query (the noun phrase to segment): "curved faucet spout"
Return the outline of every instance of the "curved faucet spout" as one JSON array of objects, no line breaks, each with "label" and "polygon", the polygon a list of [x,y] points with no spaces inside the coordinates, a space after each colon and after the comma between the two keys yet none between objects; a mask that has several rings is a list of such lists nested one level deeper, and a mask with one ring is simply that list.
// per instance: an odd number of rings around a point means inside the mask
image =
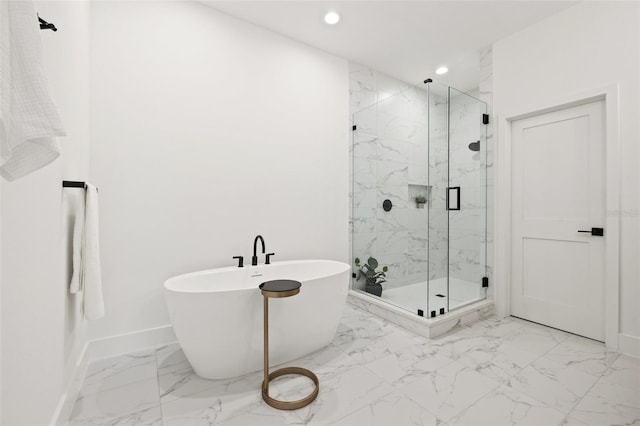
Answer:
[{"label": "curved faucet spout", "polygon": [[260,240],[262,247],[262,252],[264,255],[265,251],[265,243],[263,238],[261,235],[257,235],[254,240],[253,248],[252,265],[254,266],[258,264],[257,251],[257,246],[258,240]]}]

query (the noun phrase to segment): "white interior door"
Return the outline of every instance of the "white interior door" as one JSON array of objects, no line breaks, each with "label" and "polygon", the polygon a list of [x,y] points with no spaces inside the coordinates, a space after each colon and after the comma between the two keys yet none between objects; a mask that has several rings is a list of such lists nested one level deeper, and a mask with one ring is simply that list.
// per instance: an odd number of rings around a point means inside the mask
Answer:
[{"label": "white interior door", "polygon": [[511,311],[512,315],[604,342],[604,256],[606,229],[603,236],[592,235],[589,231],[604,226],[605,201],[604,184],[604,101],[597,101],[512,122],[512,230]]}]

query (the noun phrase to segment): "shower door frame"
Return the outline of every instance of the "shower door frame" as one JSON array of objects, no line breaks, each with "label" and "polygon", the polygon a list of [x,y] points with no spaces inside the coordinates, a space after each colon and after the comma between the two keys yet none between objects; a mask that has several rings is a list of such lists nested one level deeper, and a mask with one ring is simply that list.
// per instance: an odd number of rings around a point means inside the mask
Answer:
[{"label": "shower door frame", "polygon": [[[478,121],[482,116],[482,124],[480,124],[478,136],[481,148],[479,152],[485,157],[480,159],[479,171],[483,172],[482,177],[484,181],[479,186],[484,186],[484,225],[482,229],[483,233],[480,239],[482,247],[482,253],[479,257],[483,260],[482,267],[482,276],[475,285],[481,286],[488,274],[487,254],[488,250],[487,237],[488,226],[487,221],[488,213],[487,160],[487,122],[484,121],[484,117],[487,113],[488,107],[487,103],[465,92],[450,86],[446,86],[447,90],[447,183],[446,191],[447,197],[446,205],[447,219],[447,312],[456,311],[472,304],[484,301],[488,298],[487,288],[480,286],[480,292],[484,293],[482,297],[467,301],[451,309],[451,295],[452,262],[451,253],[452,247],[451,243],[452,237],[452,212],[462,212],[461,203],[461,196],[462,188],[467,195],[469,187],[461,186],[452,186],[451,166],[454,162],[452,144],[452,129],[451,108],[453,98],[457,100],[460,95],[474,100],[476,105],[482,105],[482,113],[478,115]],[[452,189],[457,189],[457,201],[456,208],[450,208],[450,194]],[[455,96],[452,95],[452,90],[456,92]],[[460,185],[459,179],[455,184]],[[472,281],[460,280],[471,283]]]},{"label": "shower door frame", "polygon": [[[481,296],[468,300],[452,309],[450,303],[451,291],[450,280],[451,276],[450,245],[451,234],[450,209],[445,208],[446,225],[444,229],[446,236],[446,248],[444,252],[446,256],[446,276],[440,277],[446,281],[446,313],[453,312],[475,303],[479,303],[488,299],[489,295],[486,289],[481,287],[488,272],[487,216],[488,212],[487,195],[487,131],[485,125],[488,123],[483,123],[479,129],[478,137],[484,143],[482,152],[484,156],[480,161],[480,167],[484,169],[482,177],[484,188],[484,223],[480,240],[483,247],[479,257],[482,261],[482,272],[477,283]],[[486,115],[488,106],[484,101],[452,87],[437,83],[431,83],[445,90],[446,96],[446,135],[443,148],[446,155],[446,181],[444,189],[448,194],[451,183],[451,108],[452,89],[459,95],[473,99],[474,103],[482,106],[481,113]],[[432,205],[430,200],[426,226],[428,232],[427,261],[429,265],[426,274],[426,299],[418,311],[418,315],[430,316],[430,311],[434,310],[430,296],[432,291],[431,266],[431,250],[429,246],[432,237],[429,230],[432,219],[431,209]],[[357,179],[355,163],[356,156],[354,148],[350,153],[351,183],[350,217],[353,222],[353,227],[350,234],[350,245],[351,263],[357,257],[363,258],[355,253],[354,243],[356,239],[354,210],[355,192],[355,183]],[[429,136],[428,135],[428,157],[426,165],[429,177],[428,192],[432,198],[436,189],[431,179],[431,151],[433,144],[431,131],[433,118],[430,102],[432,94],[429,87],[427,104]],[[351,118],[351,145],[355,145],[356,132],[361,130],[357,119],[358,115],[374,107],[378,108],[380,104],[398,94],[391,96],[352,113]],[[416,313],[412,309],[401,304],[392,302],[384,297],[379,298],[386,304],[403,310],[409,313]],[[364,291],[356,287],[352,279],[350,289]],[[408,182],[409,187],[416,183]],[[476,118],[481,121],[481,115]],[[377,134],[373,137],[377,140]],[[376,205],[376,209],[380,207]]]}]

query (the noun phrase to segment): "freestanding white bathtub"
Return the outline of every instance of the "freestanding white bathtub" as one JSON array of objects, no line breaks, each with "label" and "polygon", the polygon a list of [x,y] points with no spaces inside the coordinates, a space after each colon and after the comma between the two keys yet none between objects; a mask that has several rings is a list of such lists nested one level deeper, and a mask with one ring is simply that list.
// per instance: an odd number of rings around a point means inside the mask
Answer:
[{"label": "freestanding white bathtub", "polygon": [[270,365],[274,366],[303,356],[329,344],[334,337],[348,294],[350,266],[340,262],[324,260],[277,261],[269,265],[248,266],[243,268],[228,267],[185,274],[171,278],[165,282],[166,299],[175,334],[187,358],[198,376],[209,379],[224,379],[263,369],[263,300],[258,286],[263,282],[276,279],[290,279],[300,281],[302,285],[300,293],[296,296],[269,300],[269,321]]}]

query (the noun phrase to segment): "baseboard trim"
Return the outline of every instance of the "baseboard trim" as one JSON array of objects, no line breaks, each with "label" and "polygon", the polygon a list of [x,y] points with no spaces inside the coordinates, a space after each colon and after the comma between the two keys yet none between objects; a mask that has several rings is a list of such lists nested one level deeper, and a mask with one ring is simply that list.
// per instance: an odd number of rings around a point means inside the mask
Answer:
[{"label": "baseboard trim", "polygon": [[63,393],[57,406],[50,424],[54,426],[63,426],[68,424],[74,405],[79,393],[86,374],[89,362],[87,357],[88,351],[88,343],[85,344],[77,361],[73,370],[72,377]]},{"label": "baseboard trim", "polygon": [[70,382],[62,396],[51,421],[51,426],[62,426],[67,425],[90,363],[97,360],[140,351],[173,343],[177,341],[175,334],[171,325],[170,325],[93,340],[86,343],[76,364]]},{"label": "baseboard trim", "polygon": [[620,333],[619,336],[619,345],[618,350],[622,353],[636,357],[640,359],[640,337]]},{"label": "baseboard trim", "polygon": [[88,345],[88,359],[91,363],[96,360],[139,351],[172,343],[177,341],[175,334],[171,325],[168,325],[145,330],[98,339],[90,341]]}]

